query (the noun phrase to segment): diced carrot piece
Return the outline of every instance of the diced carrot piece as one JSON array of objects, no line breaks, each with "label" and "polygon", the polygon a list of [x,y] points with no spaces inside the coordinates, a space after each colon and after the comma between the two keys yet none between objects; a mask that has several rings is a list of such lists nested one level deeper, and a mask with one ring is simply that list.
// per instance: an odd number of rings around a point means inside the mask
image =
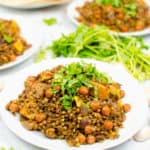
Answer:
[{"label": "diced carrot piece", "polygon": [[15,55],[11,55],[9,56],[10,60],[11,61],[15,61],[16,60],[16,56]]},{"label": "diced carrot piece", "polygon": [[108,97],[109,91],[108,87],[107,87],[102,84],[96,82],[92,82],[93,85],[97,86],[98,90],[98,97],[101,99],[107,99]]}]

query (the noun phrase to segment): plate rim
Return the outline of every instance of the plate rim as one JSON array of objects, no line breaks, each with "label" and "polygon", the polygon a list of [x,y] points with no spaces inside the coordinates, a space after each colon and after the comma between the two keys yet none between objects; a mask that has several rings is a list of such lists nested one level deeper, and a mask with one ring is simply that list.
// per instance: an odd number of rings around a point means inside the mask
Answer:
[{"label": "plate rim", "polygon": [[[7,104],[3,101],[1,102],[0,103],[0,109],[1,107],[0,111],[1,117],[4,122],[4,123],[10,131],[16,135],[17,135],[18,138],[23,140],[24,141],[37,147],[44,148],[48,149],[47,148],[49,147],[45,147],[43,144],[42,147],[39,143],[35,142],[29,140],[31,139],[25,139],[23,135],[17,132],[16,132],[14,128],[9,127],[9,124],[7,119],[5,119],[4,115],[1,114],[3,114],[3,110],[5,110],[4,106]],[[125,138],[120,139],[119,143],[115,143],[110,146],[105,147],[105,149],[108,149],[113,147],[118,146],[123,143],[125,142],[133,136],[146,122],[147,118],[148,111],[148,107],[146,99],[146,96],[143,95],[144,94],[144,90],[142,90],[143,94],[142,93],[143,97],[144,97],[143,100],[144,100],[143,104],[145,108],[145,116],[143,117],[145,122],[141,122],[139,126],[135,129],[134,130],[134,134],[133,132],[128,134],[128,136],[123,137]],[[32,65],[21,70],[13,75],[14,76],[15,76],[19,73],[22,73],[33,68],[35,66],[37,66],[41,64],[45,64],[50,63],[50,61],[60,62],[58,61],[61,60],[66,60],[67,59],[64,58],[55,58],[57,59],[46,60],[40,63],[34,64],[32,64]],[[90,61],[89,63],[99,62],[101,63],[108,64],[108,63],[98,61],[91,59],[85,59],[71,58],[67,58],[68,61],[69,60],[71,60],[71,62],[76,61],[76,60],[79,61],[84,60],[88,62],[89,61]],[[6,80],[10,78],[11,78],[13,77],[8,76],[4,79]],[[135,84],[136,82],[138,86],[141,87],[137,81],[135,80],[134,79]],[[79,149],[77,148],[71,148],[70,146],[70,149],[75,150]],[[113,66],[115,65],[109,64],[111,66]],[[82,148],[84,147],[80,146],[82,150]],[[51,65],[48,66],[52,67]],[[85,150],[87,148],[86,146]],[[1,93],[0,96],[1,98]],[[69,64],[70,62],[70,61],[69,61]],[[68,62],[66,63],[68,64]],[[40,70],[39,72],[41,72]],[[89,144],[88,146],[90,146]],[[3,94],[3,91],[2,92]]]},{"label": "plate rim", "polygon": [[1,2],[0,4],[1,6],[10,8],[15,9],[35,9],[47,7],[56,5],[60,5],[70,2],[68,1],[73,1],[71,0],[64,0],[64,1],[59,3],[57,2],[50,2],[47,4],[42,4],[34,6],[35,5],[15,5],[7,3],[3,3]]},{"label": "plate rim", "polygon": [[[76,7],[78,3],[80,4],[85,2],[88,1],[92,1],[90,0],[82,0],[82,3],[81,0],[75,0],[77,1],[73,1],[68,5],[67,10],[67,15],[68,17],[74,25],[78,26],[82,23],[78,22],[74,17],[76,16],[71,15],[74,13],[70,13],[73,11],[77,13],[78,13],[75,9],[75,5]],[[145,36],[150,34],[150,27],[145,28],[144,30],[131,32],[117,32],[110,30],[110,34],[122,36],[122,37],[125,36]],[[149,6],[150,8],[150,2],[149,0],[145,0],[145,1]]]},{"label": "plate rim", "polygon": [[32,47],[27,49],[28,50],[25,50],[23,54],[19,56],[17,56],[15,61],[11,62],[8,63],[1,66],[0,67],[0,71],[4,71],[3,70],[11,68],[16,66],[17,65],[21,64],[22,63],[26,60],[33,56],[37,51],[37,47],[33,46]]}]

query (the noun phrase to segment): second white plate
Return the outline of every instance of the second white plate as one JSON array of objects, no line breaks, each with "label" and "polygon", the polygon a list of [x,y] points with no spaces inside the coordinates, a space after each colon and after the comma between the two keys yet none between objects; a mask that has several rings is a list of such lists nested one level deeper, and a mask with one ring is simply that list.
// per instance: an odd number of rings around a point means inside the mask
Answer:
[{"label": "second white plate", "polygon": [[39,47],[40,42],[40,38],[39,40],[38,36],[35,36],[36,32],[35,28],[33,28],[33,25],[31,21],[30,20],[20,16],[10,17],[7,16],[9,15],[3,15],[2,17],[0,16],[2,18],[10,20],[15,20],[18,24],[20,28],[21,32],[21,36],[27,41],[27,43],[32,45],[32,47],[28,49],[21,55],[17,57],[15,61],[11,62],[8,63],[1,66],[0,67],[0,71],[6,69],[7,69],[14,66],[19,64],[23,62],[27,59],[31,57],[33,54],[37,52]]},{"label": "second white plate", "polygon": [[64,4],[72,0],[23,0],[21,3],[21,0],[0,0],[0,4],[3,6],[17,9],[31,9],[42,8],[51,6],[56,5]]},{"label": "second white plate", "polygon": [[[79,15],[79,14],[76,9],[78,7],[79,7],[83,6],[86,1],[92,1],[90,0],[75,0],[68,6],[67,10],[67,14],[68,16],[75,25],[79,25],[81,23],[76,20],[76,19]],[[111,31],[112,34],[123,36],[141,36],[145,35],[150,34],[150,27],[148,28],[147,28],[141,31],[131,32],[125,32],[127,33],[123,32],[119,32]],[[149,0],[145,0],[148,5],[150,6],[150,2]]]}]

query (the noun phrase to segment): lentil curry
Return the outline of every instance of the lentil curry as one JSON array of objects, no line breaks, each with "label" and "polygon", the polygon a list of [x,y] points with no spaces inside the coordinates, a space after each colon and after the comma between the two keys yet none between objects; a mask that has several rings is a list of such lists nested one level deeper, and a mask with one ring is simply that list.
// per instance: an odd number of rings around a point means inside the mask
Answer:
[{"label": "lentil curry", "polygon": [[114,31],[123,32],[128,32],[139,31],[144,29],[148,27],[150,27],[150,9],[148,5],[146,4],[144,0],[93,0],[91,1],[87,1],[83,6],[79,7],[76,8],[76,9],[79,13],[80,16],[77,19],[78,21],[83,23],[87,25],[92,27],[96,25],[104,25],[108,27],[110,29]]},{"label": "lentil curry", "polygon": [[50,70],[47,70],[42,72],[36,76],[30,76],[26,79],[25,83],[25,87],[24,91],[20,94],[18,98],[8,103],[6,107],[12,114],[19,113],[20,115],[20,120],[22,124],[26,129],[31,130],[37,130],[42,132],[46,136],[51,139],[65,139],[70,146],[79,146],[82,144],[91,144],[102,141],[108,139],[116,139],[119,135],[119,129],[123,127],[123,122],[126,117],[125,113],[127,113],[131,108],[129,104],[122,104],[121,99],[125,96],[125,92],[121,89],[121,85],[115,82],[106,74],[98,71],[94,65],[81,62],[74,62],[64,66],[58,66]]},{"label": "lentil curry", "polygon": [[8,20],[0,19],[0,66],[4,65],[5,64],[16,60],[16,57],[23,54],[25,50],[32,46],[28,44],[27,43],[20,35],[20,29],[16,21],[12,20]]}]

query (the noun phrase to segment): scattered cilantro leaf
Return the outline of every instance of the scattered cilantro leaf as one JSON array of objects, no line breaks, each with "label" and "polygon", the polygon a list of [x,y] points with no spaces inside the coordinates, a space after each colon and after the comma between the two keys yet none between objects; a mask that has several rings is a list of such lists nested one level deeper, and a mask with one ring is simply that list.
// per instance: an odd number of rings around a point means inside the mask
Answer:
[{"label": "scattered cilantro leaf", "polygon": [[46,58],[46,49],[40,48],[39,52],[36,54],[34,60],[36,63],[40,62]]},{"label": "scattered cilantro leaf", "polygon": [[122,1],[120,0],[97,0],[97,3],[102,5],[103,4],[110,4],[115,7],[120,7],[122,5]]},{"label": "scattered cilantro leaf", "polygon": [[56,18],[51,18],[47,19],[43,19],[43,21],[46,25],[50,26],[56,24],[57,22]]},{"label": "scattered cilantro leaf", "polygon": [[125,13],[133,17],[137,16],[136,15],[137,9],[137,4],[136,3],[132,3],[130,4],[126,4],[124,7],[124,9]]},{"label": "scattered cilantro leaf", "polygon": [[2,24],[0,24],[0,30],[1,32],[4,28],[5,30],[5,26]]},{"label": "scattered cilantro leaf", "polygon": [[9,44],[13,42],[13,37],[9,35],[4,35],[3,37],[4,41],[8,43]]}]

